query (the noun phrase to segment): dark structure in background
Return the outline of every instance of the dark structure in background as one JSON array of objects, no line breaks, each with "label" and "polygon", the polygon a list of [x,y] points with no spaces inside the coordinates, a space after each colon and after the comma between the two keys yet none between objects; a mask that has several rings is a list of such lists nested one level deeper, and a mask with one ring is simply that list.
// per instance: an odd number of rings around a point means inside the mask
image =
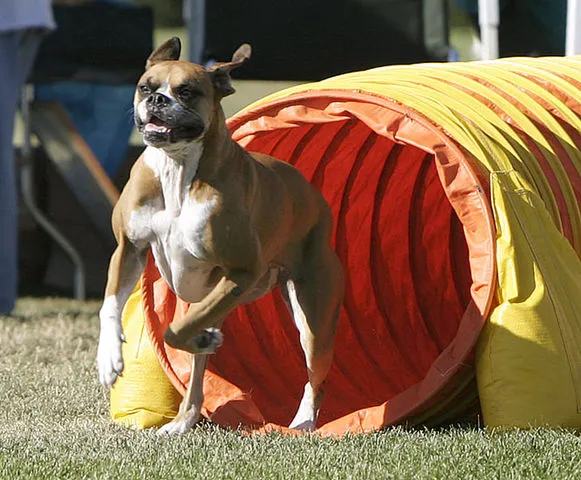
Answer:
[{"label": "dark structure in background", "polygon": [[[58,29],[46,38],[41,47],[29,82],[36,86],[37,98],[63,104],[33,102],[24,120],[42,144],[34,153],[34,159],[23,159],[22,172],[33,163],[36,173],[34,183],[37,205],[83,260],[88,295],[101,296],[105,281],[108,261],[115,245],[110,223],[112,209],[117,193],[103,169],[104,163],[97,153],[118,153],[117,158],[125,157],[132,126],[131,101],[135,84],[143,72],[146,60],[153,48],[153,13],[150,7],[94,1],[71,5],[54,5],[54,14]],[[20,233],[20,293],[50,293],[70,293],[73,277],[73,264],[60,248],[38,226],[38,221],[22,209]],[[51,94],[43,93],[49,87]],[[114,178],[115,170],[108,172]],[[29,189],[23,184],[23,193]]]},{"label": "dark structure in background", "polygon": [[447,0],[256,0],[249,2],[234,0],[207,0],[206,5],[204,60],[227,60],[242,42],[250,43],[255,51],[252,60],[237,74],[237,78],[276,80],[318,80],[343,73],[385,65],[429,61],[446,61],[448,53]]},{"label": "dark structure in background", "polygon": [[153,13],[149,7],[117,5],[113,3],[96,1],[72,6],[55,5],[53,9],[57,30],[46,38],[39,51],[31,78],[31,83],[42,83],[60,80],[95,81],[112,84],[135,83],[143,72],[145,61],[152,50]]},{"label": "dark structure in background", "polygon": [[[253,59],[236,78],[298,80],[311,81],[342,73],[390,64],[446,60],[448,52],[448,20],[445,0],[290,0],[240,2],[235,0],[205,1],[205,59],[227,60],[242,42],[251,42],[255,52]],[[73,6],[55,5],[55,18],[59,28],[42,45],[31,80],[37,86],[61,81],[85,83],[99,82],[105,85],[134,85],[143,71],[145,61],[152,50],[153,15],[180,6],[172,2],[148,2],[152,6],[123,5],[102,1],[93,1]],[[110,214],[112,204],[98,195],[87,195],[86,181],[91,179],[87,166],[94,162],[82,155],[83,147],[70,122],[55,122],[63,113],[50,110],[50,123],[33,104],[31,108],[32,125],[43,142],[36,156],[38,202],[48,216],[71,242],[85,262],[88,294],[99,296],[105,283],[107,264],[114,245],[108,223],[102,220]],[[35,292],[39,282],[52,291],[67,293],[71,288],[73,266],[60,249],[33,223],[25,219],[21,231],[21,279]],[[95,205],[85,205],[92,198],[103,207],[92,217]],[[63,142],[67,130],[76,141]],[[68,155],[77,159],[73,164],[61,160]],[[53,154],[59,149],[66,149],[65,156]],[[74,121],[74,112],[68,112]]]},{"label": "dark structure in background", "polygon": [[[500,19],[499,32],[499,57],[520,56],[540,56],[565,55],[565,45],[567,6],[567,0],[499,0]],[[478,28],[478,0],[453,0],[457,5],[469,14],[475,27]]]}]

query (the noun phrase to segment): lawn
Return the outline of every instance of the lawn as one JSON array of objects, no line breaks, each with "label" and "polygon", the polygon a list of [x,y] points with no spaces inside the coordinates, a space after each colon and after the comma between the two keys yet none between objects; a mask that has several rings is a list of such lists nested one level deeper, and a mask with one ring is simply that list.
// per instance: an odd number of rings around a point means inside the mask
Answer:
[{"label": "lawn", "polygon": [[340,440],[314,437],[288,438],[276,434],[263,437],[249,437],[206,424],[181,437],[159,438],[151,431],[135,431],[114,425],[108,417],[108,397],[96,380],[95,359],[98,330],[98,302],[81,302],[64,299],[22,299],[12,317],[0,317],[0,405],[0,479],[32,478],[63,479],[95,478],[196,479],[226,479],[265,478],[296,479],[327,478],[331,479],[404,478],[487,479],[526,478],[566,479],[581,478],[581,439],[576,433],[560,430],[544,430],[492,432],[472,427],[409,430],[399,427],[374,434],[350,437]]}]

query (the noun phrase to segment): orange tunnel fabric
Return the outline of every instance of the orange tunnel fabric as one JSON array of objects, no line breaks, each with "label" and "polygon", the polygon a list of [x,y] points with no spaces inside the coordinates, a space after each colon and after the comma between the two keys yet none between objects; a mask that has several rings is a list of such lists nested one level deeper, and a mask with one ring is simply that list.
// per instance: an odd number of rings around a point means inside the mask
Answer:
[{"label": "orange tunnel fabric", "polygon": [[[296,166],[326,197],[336,218],[332,241],[346,271],[346,294],[339,322],[334,363],[328,378],[317,430],[323,434],[371,431],[399,422],[435,424],[478,412],[478,395],[474,370],[474,347],[495,300],[495,231],[489,196],[489,172],[505,169],[499,151],[526,153],[536,165],[528,167],[532,184],[539,187],[556,223],[571,243],[576,243],[578,232],[569,195],[564,194],[560,172],[546,153],[545,144],[562,153],[569,147],[550,132],[553,127],[569,132],[576,146],[581,144],[579,135],[563,113],[575,103],[557,79],[548,88],[559,103],[550,109],[535,87],[548,87],[544,79],[529,72],[525,64],[510,64],[498,74],[496,85],[490,82],[489,69],[499,69],[492,64],[390,67],[352,74],[283,92],[258,102],[228,121],[234,139],[249,150],[270,154]],[[297,408],[307,376],[295,326],[278,292],[274,292],[256,303],[239,308],[224,322],[224,345],[212,356],[205,380],[205,415],[218,424],[266,430],[288,426]],[[163,344],[162,334],[168,323],[184,314],[188,307],[167,288],[150,257],[141,283],[146,326],[163,367],[177,389],[183,393],[189,377],[189,356]],[[518,105],[515,77],[522,80],[529,94],[546,107],[542,120],[521,104],[520,117],[503,104]],[[522,128],[530,124],[537,128],[542,141]],[[578,171],[564,160],[561,168],[579,177]],[[486,151],[490,141],[495,142],[495,150]],[[550,73],[559,79],[570,77]]]}]

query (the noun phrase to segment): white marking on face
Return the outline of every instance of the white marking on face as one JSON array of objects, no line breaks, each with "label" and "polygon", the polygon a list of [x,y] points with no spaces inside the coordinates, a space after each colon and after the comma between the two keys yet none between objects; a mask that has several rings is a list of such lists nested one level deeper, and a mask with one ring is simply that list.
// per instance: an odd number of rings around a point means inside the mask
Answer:
[{"label": "white marking on face", "polygon": [[148,117],[148,114],[146,104],[146,98],[143,98],[137,105],[136,110],[138,117],[141,122],[145,122]]},{"label": "white marking on face", "polygon": [[174,101],[176,101],[175,97],[173,96],[169,79],[169,75],[161,85],[160,85],[156,91],[158,93],[160,93],[173,100]]},{"label": "white marking on face", "polygon": [[[156,91],[156,93],[160,93],[172,100],[172,102],[177,102],[176,98],[173,96],[168,76],[165,80]],[[138,103],[136,109],[138,117],[144,123],[148,117],[147,104],[147,96]],[[166,127],[150,124],[146,124],[144,128],[147,131],[157,131],[164,132],[170,130]]]}]

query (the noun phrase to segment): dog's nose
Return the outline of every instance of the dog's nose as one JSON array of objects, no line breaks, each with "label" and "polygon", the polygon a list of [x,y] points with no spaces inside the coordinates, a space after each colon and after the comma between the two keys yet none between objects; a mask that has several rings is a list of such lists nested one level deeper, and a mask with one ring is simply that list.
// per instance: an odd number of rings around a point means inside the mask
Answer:
[{"label": "dog's nose", "polygon": [[166,96],[158,92],[155,92],[150,95],[146,100],[147,104],[154,106],[160,107],[169,104],[169,98]]}]

